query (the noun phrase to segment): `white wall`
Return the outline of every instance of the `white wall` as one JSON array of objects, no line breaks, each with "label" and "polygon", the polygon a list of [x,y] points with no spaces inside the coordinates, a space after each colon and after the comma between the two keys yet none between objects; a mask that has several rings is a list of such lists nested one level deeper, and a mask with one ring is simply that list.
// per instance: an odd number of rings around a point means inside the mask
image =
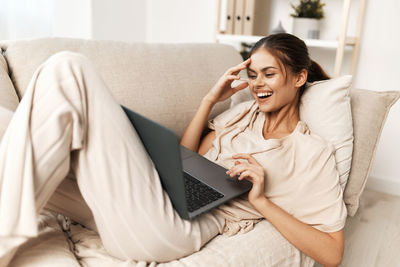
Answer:
[{"label": "white wall", "polygon": [[[400,55],[399,45],[400,41],[400,33],[398,27],[400,24],[400,17],[398,13],[400,9],[400,1],[396,0],[377,0],[373,1],[367,1],[366,18],[364,24],[364,31],[362,36],[359,59],[356,78],[354,82],[356,87],[379,91],[392,90],[400,91],[400,77],[399,73]],[[369,187],[400,195],[400,102],[397,102],[392,108],[390,112],[378,147],[374,164],[371,173],[370,180],[367,185]]]},{"label": "white wall", "polygon": [[73,38],[117,40],[131,42],[144,42],[146,31],[145,23],[146,19],[146,1],[138,0],[115,0],[111,1],[107,0],[0,0],[0,40],[13,39],[45,37],[68,37]]},{"label": "white wall", "polygon": [[167,0],[147,0],[146,17],[146,42],[153,42],[214,42],[214,31],[216,27],[215,23],[216,19],[216,4],[215,0]]},{"label": "white wall", "polygon": [[48,36],[52,30],[52,11],[53,9],[52,0],[37,0],[33,1],[29,0],[0,0],[0,39],[17,39],[35,37],[41,37]]},{"label": "white wall", "polygon": [[130,42],[142,42],[145,40],[146,22],[146,14],[145,10],[147,1],[135,0],[92,0],[92,38],[100,40],[120,40]]},{"label": "white wall", "polygon": [[53,11],[51,14],[53,19],[52,24],[52,31],[47,35],[50,36],[62,37],[79,38],[88,39],[92,37],[92,21],[91,19],[92,15],[91,0],[55,0],[56,2],[49,0],[49,2],[52,2],[53,7]]}]

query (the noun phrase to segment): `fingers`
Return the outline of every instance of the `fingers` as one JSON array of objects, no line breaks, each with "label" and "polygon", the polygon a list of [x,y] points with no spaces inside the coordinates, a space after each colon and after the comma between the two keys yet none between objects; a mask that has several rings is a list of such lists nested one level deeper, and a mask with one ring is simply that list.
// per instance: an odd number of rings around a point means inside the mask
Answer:
[{"label": "fingers", "polygon": [[231,177],[233,177],[242,173],[248,170],[249,168],[248,164],[243,163],[241,164],[236,164],[235,162],[235,166],[231,168],[231,169],[226,172]]},{"label": "fingers", "polygon": [[248,82],[244,82],[239,85],[233,88],[232,88],[234,92],[235,93],[248,87],[249,85],[249,83]]},{"label": "fingers", "polygon": [[[238,180],[242,180],[246,178],[246,177],[251,178],[252,178],[254,174],[253,174],[248,170],[243,172],[242,172],[238,178]],[[248,179],[251,181],[254,179]]]},{"label": "fingers", "polygon": [[240,78],[240,76],[234,75],[228,75],[225,77],[229,80],[239,80]]},{"label": "fingers", "polygon": [[249,163],[255,163],[259,164],[258,163],[255,158],[250,155],[251,154],[242,153],[241,154],[237,154],[232,156],[233,159],[244,159],[248,160]]},{"label": "fingers", "polygon": [[236,75],[242,70],[246,69],[250,63],[250,58],[237,65],[227,70],[229,71],[225,72],[228,74],[232,74]]}]

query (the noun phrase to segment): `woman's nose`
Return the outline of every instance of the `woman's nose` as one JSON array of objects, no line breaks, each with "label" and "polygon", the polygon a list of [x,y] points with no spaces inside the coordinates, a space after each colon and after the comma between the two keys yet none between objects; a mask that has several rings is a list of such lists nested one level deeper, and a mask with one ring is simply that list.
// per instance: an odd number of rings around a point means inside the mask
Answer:
[{"label": "woman's nose", "polygon": [[262,77],[263,76],[258,75],[260,76],[255,77],[257,78],[253,80],[253,86],[256,87],[261,87],[265,85],[264,81]]}]

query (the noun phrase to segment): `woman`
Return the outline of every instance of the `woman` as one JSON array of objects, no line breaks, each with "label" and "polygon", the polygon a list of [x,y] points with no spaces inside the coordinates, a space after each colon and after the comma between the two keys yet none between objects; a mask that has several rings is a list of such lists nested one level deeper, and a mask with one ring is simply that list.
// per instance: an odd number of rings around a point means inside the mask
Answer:
[{"label": "woman", "polygon": [[[264,38],[257,42],[251,50],[249,59],[227,71],[204,98],[196,114],[181,140],[181,144],[228,168],[228,174],[232,177],[239,175],[239,180],[246,179],[252,182],[253,186],[246,199],[235,200],[217,209],[227,220],[226,228],[230,221],[235,222],[250,218],[256,223],[258,218],[266,218],[289,241],[300,250],[317,261],[327,266],[337,266],[341,261],[344,244],[343,229],[347,213],[342,198],[342,192],[338,181],[332,147],[316,136],[310,135],[307,126],[299,120],[299,100],[306,87],[306,82],[330,79],[319,65],[310,59],[304,42],[291,34],[276,34]],[[244,103],[220,115],[211,122],[212,131],[200,142],[200,135],[203,126],[214,104],[225,99],[248,86],[255,100]],[[242,84],[231,89],[231,82],[239,79],[238,72],[247,69],[249,83]],[[234,229],[234,233],[240,230]]]},{"label": "woman", "polygon": [[[298,110],[299,98],[306,82],[326,78],[315,63],[311,63],[304,43],[293,35],[279,34],[262,39],[253,48],[250,59],[228,70],[204,98],[181,141],[183,145],[229,168],[227,174],[249,180],[254,184],[248,195],[237,199],[191,221],[182,220],[174,210],[168,197],[163,190],[157,173],[140,140],[119,105],[112,97],[101,78],[87,58],[71,53],[59,53],[42,64],[36,72],[3,138],[0,148],[0,265],[5,264],[11,259],[18,246],[37,234],[36,215],[49,201],[52,194],[70,172],[75,176],[84,200],[78,205],[69,203],[53,208],[98,231],[105,247],[111,255],[124,260],[167,261],[179,258],[197,251],[218,233],[232,234],[251,229],[252,225],[264,217],[300,250],[325,265],[339,265],[343,251],[343,229],[346,213],[335,167],[332,148],[316,136],[310,135],[304,123],[299,121]],[[201,140],[202,127],[214,104],[247,87],[247,82],[231,90],[230,85],[240,71],[248,68],[250,89],[256,101],[244,103],[218,116],[210,125],[214,130]],[[90,209],[85,210],[86,203]]]}]

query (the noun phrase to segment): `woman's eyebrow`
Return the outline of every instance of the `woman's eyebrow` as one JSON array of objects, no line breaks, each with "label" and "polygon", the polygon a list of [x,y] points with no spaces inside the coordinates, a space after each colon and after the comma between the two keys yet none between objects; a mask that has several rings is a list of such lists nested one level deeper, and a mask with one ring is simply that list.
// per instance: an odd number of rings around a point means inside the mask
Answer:
[{"label": "woman's eyebrow", "polygon": [[[263,68],[262,67],[261,72],[263,72],[271,68],[276,69],[278,68],[272,66],[268,66]],[[249,68],[247,68],[248,71],[255,72],[253,69]]]}]

